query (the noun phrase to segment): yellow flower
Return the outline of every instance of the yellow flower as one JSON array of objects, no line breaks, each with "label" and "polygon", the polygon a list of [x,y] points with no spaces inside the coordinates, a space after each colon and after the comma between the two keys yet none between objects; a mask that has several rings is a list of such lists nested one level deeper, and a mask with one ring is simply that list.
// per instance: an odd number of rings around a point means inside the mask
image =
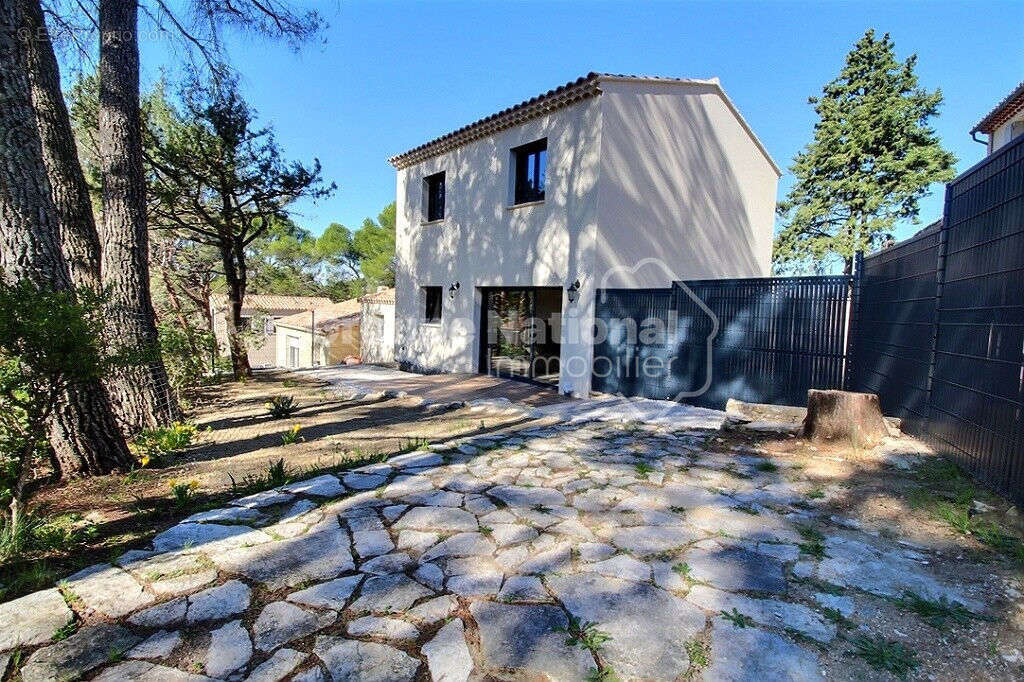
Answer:
[{"label": "yellow flower", "polygon": [[177,479],[170,479],[168,482],[168,487],[172,489],[176,487],[178,483]]},{"label": "yellow flower", "polygon": [[150,462],[150,456],[147,454],[140,456],[140,463],[142,467],[146,467]]}]

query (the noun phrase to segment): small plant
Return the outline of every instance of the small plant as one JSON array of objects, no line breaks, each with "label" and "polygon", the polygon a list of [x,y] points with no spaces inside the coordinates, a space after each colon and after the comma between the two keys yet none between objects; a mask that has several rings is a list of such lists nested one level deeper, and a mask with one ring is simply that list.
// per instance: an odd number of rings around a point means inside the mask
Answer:
[{"label": "small plant", "polygon": [[760,472],[771,473],[777,472],[780,468],[775,463],[769,460],[767,460],[757,464],[755,468]]},{"label": "small plant", "polygon": [[283,445],[290,445],[305,441],[304,437],[300,435],[301,429],[302,428],[300,424],[296,423],[280,437]]},{"label": "small plant", "polygon": [[852,640],[854,649],[848,654],[861,658],[874,668],[890,672],[901,680],[905,680],[909,674],[919,666],[916,652],[895,641],[861,635]]},{"label": "small plant", "polygon": [[107,661],[110,663],[116,663],[124,660],[125,650],[116,647],[112,647],[108,652]]},{"label": "small plant", "polygon": [[655,470],[646,462],[642,462],[635,465],[635,469],[638,475],[642,478],[646,479],[650,473]]},{"label": "small plant", "polygon": [[566,646],[579,646],[591,652],[596,654],[602,645],[612,639],[611,635],[597,628],[598,624],[591,621],[582,621],[570,615],[568,627],[555,629],[567,632],[569,636],[566,640]]},{"label": "small plant", "polygon": [[849,627],[855,624],[852,621],[846,617],[837,609],[829,607],[822,607],[822,612],[828,620],[840,626],[844,626]]},{"label": "small plant", "polygon": [[759,515],[760,513],[756,508],[750,505],[742,505],[735,507],[735,510],[749,515]]},{"label": "small plant", "polygon": [[265,403],[266,408],[273,419],[283,419],[292,416],[298,407],[293,396],[275,396]]},{"label": "small plant", "polygon": [[269,487],[276,487],[284,484],[288,482],[289,478],[285,465],[283,457],[268,467],[266,478]]},{"label": "small plant", "polygon": [[721,612],[722,617],[733,623],[734,627],[741,628],[754,627],[755,621],[750,617],[741,613],[734,606],[731,612],[723,610]]},{"label": "small plant", "polygon": [[977,615],[972,613],[959,603],[949,601],[945,596],[941,596],[937,601],[928,599],[910,591],[906,591],[903,597],[896,600],[896,604],[919,615],[923,620],[936,629],[944,629],[948,619],[959,625],[967,624],[971,619],[982,619]]},{"label": "small plant", "polygon": [[806,497],[811,500],[824,498],[825,494],[824,490],[820,488],[816,488],[807,493]]},{"label": "small plant", "polygon": [[602,668],[591,668],[588,673],[585,679],[586,682],[619,682],[620,679],[612,668],[606,666]]},{"label": "small plant", "polygon": [[825,537],[821,532],[809,526],[803,525],[799,525],[798,530],[805,542],[799,544],[800,551],[816,558],[821,559],[826,557],[824,542]]},{"label": "small plant", "polygon": [[175,505],[180,509],[186,509],[191,506],[194,500],[194,496],[199,487],[199,482],[194,480],[186,481],[180,481],[176,479],[172,479],[167,483],[172,493]]},{"label": "small plant", "polygon": [[78,630],[78,621],[72,620],[57,629],[53,635],[53,641],[61,641],[68,638]]},{"label": "small plant", "polygon": [[677,514],[682,514],[686,511],[685,507],[676,505],[674,505],[670,507],[670,511]]},{"label": "small plant", "polygon": [[686,562],[680,562],[682,563],[677,563],[672,566],[672,570],[679,575],[686,579],[690,579],[691,575],[691,567]]},{"label": "small plant", "polygon": [[493,533],[493,528],[488,526],[480,526],[479,532],[486,536],[491,536]]},{"label": "small plant", "polygon": [[429,440],[425,438],[412,438],[408,439],[403,439],[400,443],[399,450],[394,454],[404,454],[422,449],[429,445]]},{"label": "small plant", "polygon": [[138,459],[141,467],[152,465],[159,466],[165,457],[172,455],[186,448],[193,443],[198,433],[197,427],[193,424],[182,422],[175,422],[170,426],[142,430],[131,443],[131,448]]},{"label": "small plant", "polygon": [[692,639],[686,643],[685,647],[689,660],[691,666],[699,670],[705,667],[709,664],[709,648],[706,643],[698,639]]}]

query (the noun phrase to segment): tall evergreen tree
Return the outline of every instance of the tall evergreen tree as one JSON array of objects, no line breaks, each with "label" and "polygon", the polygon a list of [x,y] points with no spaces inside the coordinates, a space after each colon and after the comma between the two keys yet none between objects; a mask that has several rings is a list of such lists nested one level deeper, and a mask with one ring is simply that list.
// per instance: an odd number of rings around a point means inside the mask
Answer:
[{"label": "tall evergreen tree", "polygon": [[928,194],[930,183],[951,180],[956,158],[942,147],[928,120],[937,114],[943,98],[940,90],[930,92],[920,87],[915,72],[916,54],[901,62],[896,59],[894,44],[887,33],[880,39],[869,29],[849,53],[838,77],[824,86],[822,96],[808,99],[818,115],[813,141],[797,156],[791,169],[797,179],[786,200],[778,206],[783,225],[775,241],[774,262],[783,269],[800,270],[809,266],[823,272],[840,259],[846,274],[851,273],[855,253],[876,246],[889,237],[896,221],[916,218],[919,200]]},{"label": "tall evergreen tree", "polygon": [[[42,14],[37,0],[0,0],[0,123],[0,184],[0,269],[5,280],[12,283],[26,280],[38,289],[59,292],[73,291],[77,279],[80,285],[90,286],[89,267],[82,264],[78,276],[73,276],[61,247],[68,239],[66,223],[78,210],[75,197],[84,183],[76,177],[70,128],[59,121],[62,109],[36,111],[37,107],[54,106],[56,74],[49,71],[57,66],[48,40],[37,32]],[[106,473],[131,466],[133,460],[115,421],[105,390],[94,379],[67,390],[51,421],[50,433],[55,467],[63,477]],[[30,69],[41,69],[30,77]]]}]

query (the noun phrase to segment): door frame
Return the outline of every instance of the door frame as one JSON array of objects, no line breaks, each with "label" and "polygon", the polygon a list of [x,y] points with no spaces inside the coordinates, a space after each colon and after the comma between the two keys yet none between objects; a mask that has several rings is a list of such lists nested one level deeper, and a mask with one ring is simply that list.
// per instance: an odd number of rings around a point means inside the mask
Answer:
[{"label": "door frame", "polygon": [[[562,296],[562,288],[558,286],[482,286],[477,288],[480,293],[479,338],[477,372],[484,375],[524,382],[543,387],[552,388],[557,388],[557,384],[536,380],[531,376],[509,376],[491,373],[487,357],[488,339],[488,303],[490,291],[524,291],[535,292],[539,290],[557,290]],[[535,347],[536,342],[535,335],[531,335],[529,371],[531,375],[534,371]],[[530,318],[536,319],[536,296],[532,296]],[[559,316],[563,316],[563,306],[560,299],[559,308]],[[559,338],[559,364],[561,367],[561,342]]]}]

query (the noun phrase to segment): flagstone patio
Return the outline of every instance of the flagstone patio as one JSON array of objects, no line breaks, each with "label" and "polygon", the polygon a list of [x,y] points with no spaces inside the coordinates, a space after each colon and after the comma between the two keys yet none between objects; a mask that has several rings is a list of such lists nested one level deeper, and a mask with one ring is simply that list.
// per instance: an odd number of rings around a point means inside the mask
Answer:
[{"label": "flagstone patio", "polygon": [[982,614],[987,608],[985,586],[941,578],[921,551],[819,510],[800,477],[750,451],[712,452],[716,432],[614,423],[589,423],[544,427],[441,444],[342,474],[320,476],[236,500],[227,508],[198,513],[154,538],[153,551],[135,551],[72,576],[57,587],[0,605],[0,663],[5,669],[15,648],[32,652],[18,660],[24,682],[94,676],[98,680],[323,680],[612,679],[674,680],[687,676],[716,680],[814,680],[826,677],[828,650],[837,646],[840,627],[876,617],[875,601],[911,593]]}]

